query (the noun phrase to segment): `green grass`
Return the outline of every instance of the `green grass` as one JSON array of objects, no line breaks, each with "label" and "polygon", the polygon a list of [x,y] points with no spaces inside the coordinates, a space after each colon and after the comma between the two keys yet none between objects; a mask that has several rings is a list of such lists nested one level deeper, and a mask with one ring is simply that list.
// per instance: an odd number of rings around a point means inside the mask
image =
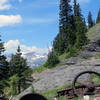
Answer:
[{"label": "green grass", "polygon": [[98,54],[93,58],[97,59],[100,59],[100,53]]},{"label": "green grass", "polygon": [[34,69],[33,68],[33,73],[40,73],[44,71],[44,70],[48,70],[47,69],[45,66],[45,64],[41,65],[41,66]]},{"label": "green grass", "polygon": [[96,24],[96,25],[89,29],[89,31],[87,32],[87,36],[91,41],[96,35],[100,34],[100,24]]},{"label": "green grass", "polygon": [[66,58],[67,59],[72,58],[70,57],[75,57],[79,54],[75,53],[68,52]]},{"label": "green grass", "polygon": [[77,54],[81,51],[75,48],[74,48],[69,52],[67,53],[66,58],[67,59],[71,57],[75,57],[79,55]]},{"label": "green grass", "polygon": [[40,78],[39,78],[34,81],[36,82],[40,81]]},{"label": "green grass", "polygon": [[65,60],[66,58],[66,53],[63,54],[59,56],[59,60]]},{"label": "green grass", "polygon": [[100,84],[100,76],[98,76],[94,74],[93,75],[93,82],[98,84],[99,82]]}]

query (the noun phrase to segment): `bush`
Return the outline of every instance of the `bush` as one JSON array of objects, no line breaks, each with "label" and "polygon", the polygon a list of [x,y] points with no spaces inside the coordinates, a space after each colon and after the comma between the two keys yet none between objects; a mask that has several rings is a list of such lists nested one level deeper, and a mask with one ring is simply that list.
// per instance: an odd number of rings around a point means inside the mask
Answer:
[{"label": "bush", "polygon": [[9,86],[10,87],[5,87],[4,92],[7,96],[12,96],[10,95],[14,96],[18,95],[17,90],[17,84],[19,79],[17,75],[13,75],[15,76],[10,77],[8,82]]},{"label": "bush", "polygon": [[73,47],[70,51],[70,52],[67,53],[66,59],[68,59],[68,58],[77,56],[79,51],[77,48]]},{"label": "bush", "polygon": [[51,68],[56,66],[55,65],[59,63],[59,60],[57,54],[55,52],[51,51],[48,55],[48,59],[46,63],[45,62],[45,67]]},{"label": "bush", "polygon": [[33,68],[33,73],[38,72],[36,73],[40,73],[45,70],[46,70],[46,64],[44,64],[40,66],[34,69]]}]

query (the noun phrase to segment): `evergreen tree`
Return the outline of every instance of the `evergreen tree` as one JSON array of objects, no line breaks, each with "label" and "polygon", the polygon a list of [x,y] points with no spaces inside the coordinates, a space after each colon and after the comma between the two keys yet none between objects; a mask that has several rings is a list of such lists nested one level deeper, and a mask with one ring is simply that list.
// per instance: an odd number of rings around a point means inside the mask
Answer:
[{"label": "evergreen tree", "polygon": [[59,54],[60,56],[63,52],[64,54],[65,45],[64,41],[65,43],[64,37],[62,33],[61,33],[57,35],[53,42],[53,45],[55,52]]},{"label": "evergreen tree", "polygon": [[11,59],[9,63],[10,68],[9,66],[10,77],[16,74],[15,70],[16,72],[15,67],[14,59],[15,57],[12,53],[11,58]]},{"label": "evergreen tree", "polygon": [[47,59],[46,65],[48,68],[52,68],[53,67],[58,63],[59,63],[59,60],[57,55],[55,51],[54,53],[53,49],[50,53],[49,51],[48,57],[48,61]]},{"label": "evergreen tree", "polygon": [[74,0],[74,21],[75,27],[74,31],[75,29],[76,38],[76,42],[74,46],[76,49],[80,49],[82,46],[86,44],[87,40],[86,34],[85,34],[87,31],[87,29],[85,21],[82,14],[81,13],[80,5],[78,4],[77,4],[76,0]]},{"label": "evergreen tree", "polygon": [[70,4],[70,0],[60,0],[60,11],[59,18],[60,16],[59,21],[60,21],[59,24],[59,33],[56,37],[53,43],[54,50],[59,54],[61,54],[65,52],[65,50],[69,48],[70,46],[68,45],[72,44],[72,41],[69,40],[72,39],[73,34],[72,36],[71,26],[71,24],[70,20],[71,22],[72,12],[72,8]]},{"label": "evergreen tree", "polygon": [[67,39],[66,42],[67,40],[67,45],[66,52],[70,52],[72,49],[76,41],[75,42],[76,38],[75,29],[74,19],[74,15],[71,15],[70,20],[70,25],[68,25],[66,29],[67,29],[68,34],[67,35]]},{"label": "evergreen tree", "polygon": [[74,0],[74,16],[78,16],[79,15],[78,12],[79,12],[78,9],[77,0]]},{"label": "evergreen tree", "polygon": [[100,8],[98,14],[96,21],[96,23],[100,23]]},{"label": "evergreen tree", "polygon": [[[4,92],[3,91],[4,88],[7,84],[6,80],[9,78],[9,70],[8,63],[5,56],[4,56],[3,52],[5,51],[4,46],[4,44],[0,38],[0,94]],[[0,37],[1,39],[1,35]]]},{"label": "evergreen tree", "polygon": [[[18,83],[19,79],[20,78],[16,75],[13,76],[12,75],[9,79],[9,83],[8,81],[9,85],[9,87],[4,88],[8,90],[9,89],[7,96],[8,95],[12,95],[13,96],[17,95],[17,88],[16,83]],[[5,93],[7,93],[6,91]]]},{"label": "evergreen tree", "polygon": [[88,28],[90,28],[94,25],[94,21],[93,21],[91,12],[89,12],[88,17]]},{"label": "evergreen tree", "polygon": [[[17,84],[17,88],[19,90],[17,90],[19,94],[21,92],[24,87],[25,89],[25,87],[27,83],[26,82],[29,77],[30,76],[31,76],[32,71],[31,73],[32,70],[30,70],[29,66],[27,66],[26,58],[25,60],[21,55],[22,55],[21,50],[19,45],[17,51],[17,52],[14,56],[13,54],[10,62],[10,69],[13,69],[11,70],[10,70],[11,76],[16,75],[17,75],[19,80],[18,79],[18,83],[15,84]],[[27,74],[25,74],[26,72],[27,70]],[[29,73],[30,75],[28,75]]]}]

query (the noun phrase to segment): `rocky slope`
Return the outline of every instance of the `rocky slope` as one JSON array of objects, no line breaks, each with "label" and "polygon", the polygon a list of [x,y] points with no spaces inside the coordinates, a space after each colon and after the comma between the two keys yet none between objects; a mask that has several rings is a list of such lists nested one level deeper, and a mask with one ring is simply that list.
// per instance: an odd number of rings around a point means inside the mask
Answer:
[{"label": "rocky slope", "polygon": [[[50,70],[46,70],[46,71],[39,74],[33,74],[33,77],[37,80],[38,80],[37,82],[33,82],[33,84],[32,84],[36,90],[40,91],[41,92],[48,91],[46,90],[51,90],[55,88],[57,88],[65,84],[68,85],[68,84],[72,84],[72,82],[75,76],[79,73],[83,71],[91,70],[93,71],[100,72],[100,59],[93,59],[91,60],[83,61],[83,62],[75,64],[76,65],[68,65],[58,66]],[[26,94],[31,92],[31,87],[30,87],[27,89],[22,93],[17,97],[20,97]]]},{"label": "rocky slope", "polygon": [[44,73],[45,72],[35,75],[34,74],[34,78],[40,78],[40,80],[38,82],[34,83],[33,84],[34,88],[40,91],[45,91],[59,87],[65,84],[68,85],[66,84],[71,84],[75,76],[79,73],[83,71],[90,70],[100,72],[100,59],[98,60],[94,60],[83,62],[80,64],[72,65],[68,66],[70,65],[59,66],[51,70],[49,70]]}]

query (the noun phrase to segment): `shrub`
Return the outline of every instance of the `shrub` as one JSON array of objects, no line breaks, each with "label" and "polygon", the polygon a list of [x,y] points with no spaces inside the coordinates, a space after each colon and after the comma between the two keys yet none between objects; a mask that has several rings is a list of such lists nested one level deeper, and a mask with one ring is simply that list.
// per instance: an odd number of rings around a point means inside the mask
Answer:
[{"label": "shrub", "polygon": [[77,56],[79,51],[76,47],[74,47],[70,50],[71,51],[67,53],[66,59],[68,59],[68,58]]},{"label": "shrub", "polygon": [[57,54],[55,52],[51,51],[48,55],[48,59],[46,63],[45,62],[45,67],[51,68],[55,66],[55,65],[59,63],[59,60]]}]

